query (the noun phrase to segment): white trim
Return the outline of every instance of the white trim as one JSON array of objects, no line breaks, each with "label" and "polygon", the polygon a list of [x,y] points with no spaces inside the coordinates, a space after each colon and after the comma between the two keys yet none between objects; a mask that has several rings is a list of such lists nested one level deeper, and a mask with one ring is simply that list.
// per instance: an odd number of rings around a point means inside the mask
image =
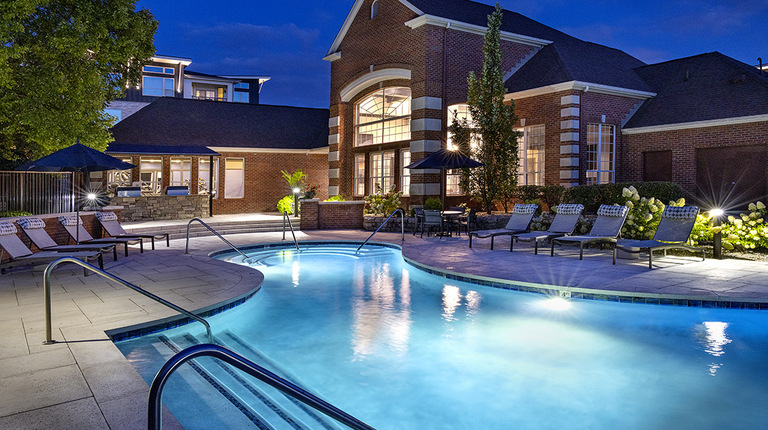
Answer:
[{"label": "white trim", "polygon": [[329,197],[339,195],[339,186],[328,186],[328,193]]},{"label": "white trim", "polygon": [[395,79],[411,79],[411,71],[406,69],[394,68],[388,68],[371,72],[355,80],[340,91],[341,101],[344,102],[348,102],[361,91],[367,87],[383,81]]},{"label": "white trim", "polygon": [[331,162],[339,161],[339,151],[329,151],[328,156],[328,161]]},{"label": "white trim", "polygon": [[273,153],[296,154],[326,154],[329,150],[329,146],[311,149],[294,149],[272,148],[259,148],[237,147],[207,147],[210,149],[221,154],[222,153]]},{"label": "white trim", "polygon": [[408,169],[411,170],[411,174],[439,174],[441,173],[441,169],[415,169],[417,170]]},{"label": "white trim", "polygon": [[768,115],[755,115],[749,116],[727,118],[683,123],[631,128],[622,129],[622,134],[637,134],[679,130],[697,128],[713,127],[742,124],[768,121]]},{"label": "white trim", "polygon": [[339,120],[340,122],[339,116],[337,116],[329,118],[329,128],[335,127],[339,126]]},{"label": "white trim", "polygon": [[565,133],[560,133],[560,142],[577,142],[580,140],[579,137],[579,133],[577,132],[563,132]]},{"label": "white trim", "polygon": [[442,98],[424,96],[422,97],[412,99],[411,106],[412,111],[426,109],[438,110],[442,110]]},{"label": "white trim", "polygon": [[339,134],[330,134],[328,138],[328,143],[329,145],[338,144],[339,142]]},{"label": "white trim", "polygon": [[418,184],[410,183],[410,195],[412,196],[417,195],[421,196],[428,195],[440,195],[440,183],[416,183]]},{"label": "white trim", "polygon": [[339,168],[334,168],[332,169],[328,169],[328,178],[331,179],[335,179],[339,178]]},{"label": "white trim", "polygon": [[565,108],[562,108],[560,114],[561,117],[573,117],[571,116],[577,117],[579,116],[580,108],[576,107],[569,107]]},{"label": "white trim", "polygon": [[580,96],[578,95],[565,95],[567,96],[562,96],[560,101],[561,105],[574,104],[580,104]]},{"label": "white trim", "polygon": [[438,119],[428,118],[418,119],[411,120],[411,132],[424,131],[442,131],[442,120]]},{"label": "white trim", "polygon": [[406,0],[399,0],[402,4],[412,11],[418,15],[423,15],[424,13],[419,9]]},{"label": "white trim", "polygon": [[573,157],[569,158],[561,158],[560,161],[560,167],[578,167],[579,165],[579,158]]},{"label": "white trim", "polygon": [[579,171],[577,170],[560,170],[559,175],[560,179],[575,179],[577,180],[579,176]]},{"label": "white trim", "polygon": [[561,145],[560,148],[560,154],[562,155],[575,154],[579,154],[579,145]]},{"label": "white trim", "polygon": [[332,62],[341,58],[341,52],[339,51],[340,52],[336,52],[329,54],[322,58],[322,60],[330,62]]},{"label": "white trim", "polygon": [[548,94],[557,92],[573,90],[586,92],[591,91],[596,93],[642,99],[648,99],[657,95],[655,93],[629,89],[600,84],[590,83],[579,81],[570,81],[542,87],[506,94],[504,98],[505,101]]},{"label": "white trim", "polygon": [[441,149],[442,145],[441,141],[435,140],[416,140],[410,142],[410,149],[411,153],[435,152]]},{"label": "white trim", "polygon": [[579,129],[579,120],[562,120],[560,123],[560,128],[563,129]]},{"label": "white trim", "polygon": [[[424,25],[432,25],[484,36],[488,28],[485,27],[425,14],[411,20],[405,22],[405,25],[412,29],[418,28]],[[542,47],[551,44],[552,41],[518,34],[504,31],[500,31],[500,39],[504,41],[508,41],[538,47]]]}]

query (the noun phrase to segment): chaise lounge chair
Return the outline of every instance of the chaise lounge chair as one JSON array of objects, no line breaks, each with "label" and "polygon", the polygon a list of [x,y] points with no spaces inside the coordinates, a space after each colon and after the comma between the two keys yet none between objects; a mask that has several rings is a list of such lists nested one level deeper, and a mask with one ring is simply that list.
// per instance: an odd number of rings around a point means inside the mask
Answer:
[{"label": "chaise lounge chair", "polygon": [[[103,260],[101,252],[77,252],[63,253],[52,251],[45,251],[34,253],[26,246],[16,234],[17,230],[15,225],[10,222],[1,222],[0,227],[0,261],[2,261],[4,253],[9,254],[10,260],[4,263],[0,263],[0,273],[5,273],[6,269],[18,266],[41,264],[65,257],[71,257],[79,259],[85,262],[92,259],[98,259],[99,269],[103,269]],[[84,269],[85,275],[88,275],[88,270]]]},{"label": "chaise lounge chair", "polygon": [[661,220],[652,240],[636,240],[622,239],[617,241],[613,251],[613,264],[616,264],[617,249],[630,253],[640,253],[644,251],[648,252],[650,270],[653,264],[653,250],[663,250],[666,256],[666,249],[684,249],[692,252],[701,251],[702,255],[702,262],[705,258],[705,252],[703,248],[690,246],[687,243],[699,213],[699,208],[695,206],[688,206],[680,207],[666,206],[662,215]]},{"label": "chaise lounge chair", "polygon": [[140,252],[143,253],[143,243],[142,239],[115,238],[106,238],[94,239],[83,226],[82,220],[73,216],[62,216],[58,219],[68,233],[71,239],[75,241],[78,244],[86,243],[89,244],[123,244],[125,248],[125,256],[128,256],[128,245],[138,243],[140,247]]},{"label": "chaise lounge chair", "polygon": [[132,234],[125,231],[118,221],[117,215],[113,212],[97,212],[95,216],[105,231],[113,238],[120,238],[135,239],[139,238],[144,239],[151,239],[151,246],[153,251],[155,248],[155,239],[165,239],[168,247],[170,246],[168,233],[148,234]]},{"label": "chaise lounge chair", "polygon": [[575,228],[579,218],[584,208],[582,204],[560,204],[557,208],[557,212],[552,223],[547,231],[534,231],[526,233],[512,234],[513,243],[510,248],[511,252],[515,241],[534,241],[534,253],[538,254],[539,243],[556,238],[571,235]]},{"label": "chaise lounge chair", "polygon": [[629,208],[625,206],[621,206],[601,205],[597,212],[597,218],[592,228],[588,234],[577,236],[570,236],[558,238],[551,241],[551,256],[554,256],[554,249],[555,245],[579,245],[579,259],[583,260],[583,251],[584,245],[591,243],[608,243],[615,244],[628,213]]},{"label": "chaise lounge chair", "polygon": [[[479,238],[491,238],[491,250],[493,250],[494,242],[494,237],[506,235],[511,236],[514,234],[522,233],[528,230],[530,224],[534,214],[538,207],[536,204],[516,204],[513,209],[512,214],[506,226],[501,229],[494,229],[473,231],[469,233],[469,248],[472,248],[473,235]],[[512,245],[510,245],[510,252],[512,249]]]},{"label": "chaise lounge chair", "polygon": [[117,261],[117,253],[116,244],[111,244],[107,243],[99,244],[63,245],[58,245],[45,230],[46,223],[42,218],[23,218],[18,220],[17,223],[22,230],[36,247],[41,250],[50,251],[62,251],[66,252],[83,251],[98,251],[103,253],[111,251],[113,254],[113,259]]}]

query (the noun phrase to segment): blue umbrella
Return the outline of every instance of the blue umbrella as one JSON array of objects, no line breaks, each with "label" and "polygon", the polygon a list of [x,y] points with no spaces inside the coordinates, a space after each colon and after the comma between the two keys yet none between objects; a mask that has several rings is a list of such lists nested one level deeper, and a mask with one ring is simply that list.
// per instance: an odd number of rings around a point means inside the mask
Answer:
[{"label": "blue umbrella", "polygon": [[[442,170],[464,168],[473,168],[483,166],[484,164],[462,154],[458,151],[454,151],[446,149],[441,149],[433,153],[423,159],[414,162],[404,167],[410,169],[415,170],[438,169]],[[443,185],[441,194],[443,209],[445,205],[445,187]],[[441,173],[441,178],[444,176]]]}]

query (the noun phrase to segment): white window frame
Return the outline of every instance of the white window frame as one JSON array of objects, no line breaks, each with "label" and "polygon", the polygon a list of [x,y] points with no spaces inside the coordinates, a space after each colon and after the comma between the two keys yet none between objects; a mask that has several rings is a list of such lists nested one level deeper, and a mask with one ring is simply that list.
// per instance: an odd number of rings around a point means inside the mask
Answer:
[{"label": "white window frame", "polygon": [[[208,165],[210,160],[202,157],[198,159],[198,187],[197,194],[207,195],[209,193],[208,182],[209,177],[207,173],[209,169],[199,169],[202,164]],[[218,188],[219,166],[219,159],[215,157],[213,164],[213,171],[211,175],[211,178],[213,186],[213,197],[218,199]],[[200,173],[202,172],[206,172],[206,174]]]},{"label": "white window frame", "polygon": [[612,124],[598,123],[589,123],[587,130],[587,140],[586,153],[587,157],[586,182],[587,185],[596,184],[615,183],[615,159],[616,142],[615,138],[616,126]]},{"label": "white window frame", "polygon": [[[391,189],[394,184],[395,176],[395,150],[389,150],[387,151],[373,152],[369,153],[369,188],[369,193],[372,194],[376,193],[376,183],[380,184],[382,192],[386,194]],[[389,166],[386,165],[389,161]]]},{"label": "white window frame", "polygon": [[[107,188],[110,192],[115,190],[117,187],[128,186],[132,186],[132,169],[128,169],[126,170],[112,170],[108,172],[107,179]],[[132,165],[132,157],[123,157],[117,156],[117,158],[124,162],[131,163]]]},{"label": "white window frame", "polygon": [[361,153],[359,154],[355,154],[354,160],[354,167],[355,171],[353,188],[354,186],[354,196],[365,196],[365,179],[366,174],[365,161],[365,154]]},{"label": "white window frame", "polygon": [[[241,157],[227,157],[225,160],[225,179],[224,177],[225,184],[224,199],[241,199],[245,197],[244,187],[245,189],[245,159]],[[242,164],[240,169],[228,169],[227,162],[231,160],[232,161],[240,160]],[[240,186],[237,190],[232,187],[232,182],[237,179],[234,172],[240,171]]]},{"label": "white window frame", "polygon": [[[517,185],[536,185],[540,186],[545,185],[545,162],[546,132],[544,124],[537,124],[516,130],[523,134],[518,140],[518,181]],[[536,163],[539,168],[538,170],[529,162],[533,151],[541,151],[535,155],[538,159]]]},{"label": "white window frame", "polygon": [[191,157],[170,157],[170,179],[169,186],[186,186],[190,188],[190,194],[192,191],[190,186],[191,182],[192,162]]},{"label": "white window frame", "polygon": [[[410,140],[411,134],[410,126],[412,110],[411,103],[411,89],[407,87],[388,87],[377,90],[363,98],[355,104],[355,118],[354,133],[355,131],[354,143],[355,147],[369,146],[401,141]],[[408,97],[399,105],[402,109],[401,115],[389,117],[385,117],[386,113],[383,109],[378,119],[361,123],[361,106],[373,98],[380,97],[382,106],[384,106],[387,94],[397,90],[408,90]],[[371,142],[363,143],[360,138],[362,129],[366,131],[373,131]],[[394,130],[400,130],[394,133],[390,132]],[[402,126],[397,124],[402,122]]]},{"label": "white window frame", "polygon": [[[174,78],[148,76],[144,76],[142,80],[142,95],[146,96],[167,97],[175,97],[175,82]],[[147,85],[148,80],[159,80],[162,86],[161,88],[153,87]],[[159,93],[155,92],[159,89]]]},{"label": "white window frame", "polygon": [[[162,186],[163,156],[141,156],[139,162],[139,177],[143,194],[154,195],[160,195],[162,192]],[[159,159],[159,169],[155,168],[150,169],[144,167],[151,163],[156,163]],[[144,180],[147,176],[145,175],[149,175],[148,180]]]},{"label": "white window frame", "polygon": [[403,196],[410,196],[410,169],[404,168],[411,163],[411,153],[409,149],[400,149],[400,190],[403,192]]}]

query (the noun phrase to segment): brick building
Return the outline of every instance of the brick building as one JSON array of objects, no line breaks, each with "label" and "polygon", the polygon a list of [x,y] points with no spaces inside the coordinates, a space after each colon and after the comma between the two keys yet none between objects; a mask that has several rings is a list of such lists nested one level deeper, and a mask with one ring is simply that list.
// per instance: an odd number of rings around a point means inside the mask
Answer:
[{"label": "brick building", "polygon": [[[632,180],[675,180],[688,192],[705,200],[717,200],[727,194],[750,198],[767,195],[765,154],[768,149],[768,80],[759,69],[714,53],[649,66],[617,49],[583,41],[510,11],[504,11],[501,39],[508,100],[514,100],[521,130],[519,183],[533,185],[558,184],[566,186]],[[356,0],[324,59],[331,62],[328,193],[356,199],[374,192],[376,184],[403,190],[410,205],[422,204],[426,198],[440,195],[442,182],[439,171],[409,171],[402,167],[450,144],[447,129],[454,116],[466,116],[467,74],[481,71],[483,36],[492,7],[467,0]],[[714,162],[719,159],[737,159],[750,166],[725,170]],[[449,173],[444,181],[448,196],[460,194],[456,176]],[[750,171],[749,179],[739,174]]]},{"label": "brick building", "polygon": [[132,170],[108,172],[108,187],[138,185],[144,194],[160,194],[169,186],[187,186],[191,194],[212,194],[212,213],[217,214],[256,212],[275,212],[277,201],[292,193],[280,172],[302,170],[308,175],[307,183],[319,186],[318,198],[326,198],[328,156],[327,133],[329,110],[255,104],[218,102],[212,101],[164,97],[158,99],[115,125],[111,130],[115,141],[108,146],[106,153],[138,166]]}]

